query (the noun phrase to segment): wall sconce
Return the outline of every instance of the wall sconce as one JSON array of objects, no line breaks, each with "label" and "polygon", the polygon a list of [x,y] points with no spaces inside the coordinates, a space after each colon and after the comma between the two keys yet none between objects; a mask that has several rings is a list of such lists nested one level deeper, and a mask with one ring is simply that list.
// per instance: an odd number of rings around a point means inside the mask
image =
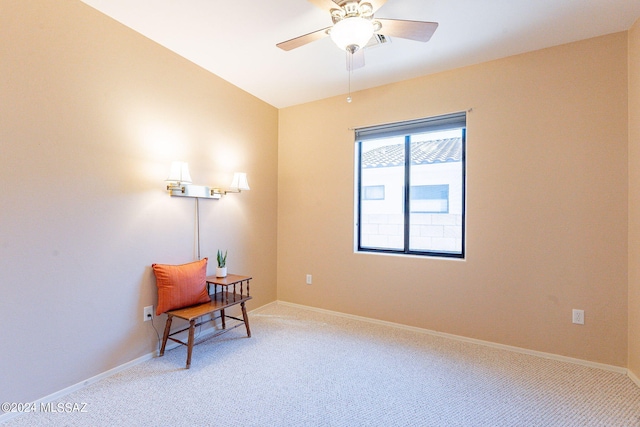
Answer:
[{"label": "wall sconce", "polygon": [[167,184],[167,189],[171,196],[187,197],[202,198],[219,199],[224,195],[228,193],[239,193],[244,190],[250,190],[247,179],[246,173],[235,172],[233,178],[232,183],[228,189],[223,189],[216,187],[211,187],[199,185],[193,185],[191,179],[187,162],[172,162],[169,175],[166,180]]},{"label": "wall sconce", "polygon": [[235,172],[232,181],[230,188],[226,192],[240,192],[244,190],[246,191],[250,190],[247,179],[246,173],[239,172]]}]

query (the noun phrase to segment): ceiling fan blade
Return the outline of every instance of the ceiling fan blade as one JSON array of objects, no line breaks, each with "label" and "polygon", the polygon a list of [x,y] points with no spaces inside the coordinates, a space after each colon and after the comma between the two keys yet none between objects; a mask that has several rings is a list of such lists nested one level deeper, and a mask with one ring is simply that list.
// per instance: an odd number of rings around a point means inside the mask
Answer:
[{"label": "ceiling fan blade", "polygon": [[335,2],[331,0],[308,0],[309,2],[322,9],[326,11],[339,7],[338,2]]},{"label": "ceiling fan blade", "polygon": [[346,61],[347,71],[352,71],[356,69],[364,67],[365,64],[364,49],[359,49],[354,53],[346,52]]},{"label": "ceiling fan blade", "polygon": [[276,44],[276,46],[286,51],[288,51],[299,47],[312,42],[323,38],[328,35],[327,30],[332,27],[326,27],[326,28],[301,36],[292,39]]},{"label": "ceiling fan blade", "polygon": [[371,4],[373,8],[373,12],[375,12],[383,6],[387,1],[388,0],[363,0],[361,1],[369,3]]},{"label": "ceiling fan blade", "polygon": [[375,19],[382,24],[382,26],[378,33],[389,36],[425,42],[429,41],[439,24],[434,22],[414,21],[390,19]]}]

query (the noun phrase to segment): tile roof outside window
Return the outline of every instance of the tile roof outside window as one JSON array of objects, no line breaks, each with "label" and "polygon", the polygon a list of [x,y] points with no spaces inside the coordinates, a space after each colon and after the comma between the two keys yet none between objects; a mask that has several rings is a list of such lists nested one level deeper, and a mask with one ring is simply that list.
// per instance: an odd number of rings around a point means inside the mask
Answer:
[{"label": "tile roof outside window", "polygon": [[[462,151],[462,139],[458,137],[436,140],[418,141],[412,143],[412,165],[456,162],[461,161]],[[404,144],[398,144],[396,145],[381,147],[362,154],[362,168],[382,168],[387,167],[400,166],[404,164]]]}]

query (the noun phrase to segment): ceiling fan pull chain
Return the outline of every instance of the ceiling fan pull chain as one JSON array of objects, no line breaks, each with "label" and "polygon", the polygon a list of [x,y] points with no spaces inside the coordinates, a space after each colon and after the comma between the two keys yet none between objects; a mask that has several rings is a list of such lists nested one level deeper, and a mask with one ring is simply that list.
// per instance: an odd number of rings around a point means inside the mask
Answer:
[{"label": "ceiling fan pull chain", "polygon": [[348,79],[348,92],[347,103],[351,103],[352,102],[351,93],[351,79],[353,71],[353,53],[348,51],[347,52],[349,62]]}]

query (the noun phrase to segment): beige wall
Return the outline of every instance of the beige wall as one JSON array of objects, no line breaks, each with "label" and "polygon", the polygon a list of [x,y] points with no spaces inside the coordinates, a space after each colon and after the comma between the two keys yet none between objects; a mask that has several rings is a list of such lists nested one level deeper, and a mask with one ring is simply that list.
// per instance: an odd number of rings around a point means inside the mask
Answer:
[{"label": "beige wall", "polygon": [[[171,160],[188,160],[196,184],[229,184],[233,170],[247,171],[252,190],[217,201],[201,200],[202,255],[210,257],[209,272],[214,272],[215,250],[228,249],[230,270],[253,275],[251,309],[276,299],[277,110],[123,26],[77,0],[2,0],[0,19],[0,182],[4,183],[0,198],[0,369],[0,401],[23,402],[35,400],[154,351],[157,339],[150,323],[142,323],[142,306],[157,304],[151,263],[182,263],[194,260],[195,199],[170,198],[163,187]],[[156,327],[162,331],[164,317],[155,320]]]},{"label": "beige wall", "polygon": [[629,313],[629,329],[628,342],[629,346],[628,361],[628,368],[636,378],[640,378],[640,20],[638,20],[629,32],[629,182],[629,291],[628,295]]},{"label": "beige wall", "polygon": [[[286,301],[624,367],[627,363],[627,32],[601,37],[355,93],[351,105],[342,96],[279,110],[278,261],[278,299]],[[354,143],[351,128],[467,110],[472,109],[468,116],[466,261],[359,254],[353,252],[353,219]],[[571,308],[585,309],[586,325],[571,324]],[[305,285],[305,274],[313,274],[313,285]]]}]

